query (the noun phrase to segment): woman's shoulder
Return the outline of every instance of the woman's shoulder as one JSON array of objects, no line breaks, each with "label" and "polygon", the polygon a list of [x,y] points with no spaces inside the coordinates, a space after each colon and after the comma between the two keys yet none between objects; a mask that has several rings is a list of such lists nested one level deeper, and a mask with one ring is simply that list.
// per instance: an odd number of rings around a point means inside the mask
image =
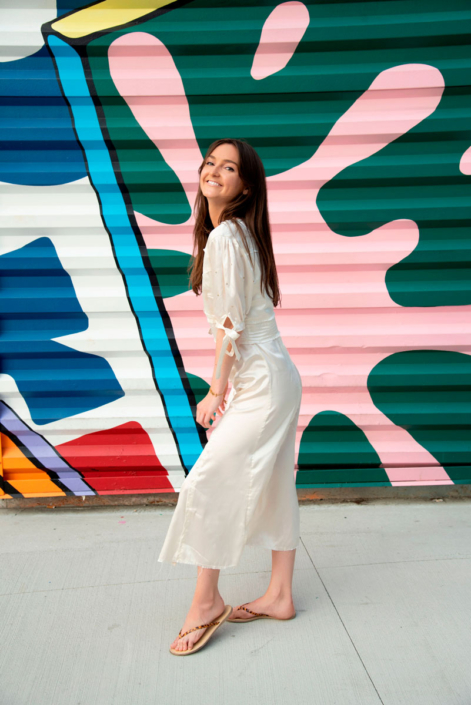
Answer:
[{"label": "woman's shoulder", "polygon": [[[221,223],[210,233],[210,237],[212,236],[216,238],[221,237],[231,239],[241,246],[244,245],[244,239],[247,242],[249,249],[257,249],[253,237],[249,228],[242,218],[235,218],[237,219],[226,220]],[[244,235],[242,235],[235,221],[238,221]]]},{"label": "woman's shoulder", "polygon": [[[208,237],[207,244],[218,247],[218,242],[225,250],[227,246],[234,247],[238,250],[244,250],[243,239],[234,221],[235,220],[225,220],[211,231]],[[238,219],[242,226],[247,240],[250,242],[249,232],[247,227],[242,219]]]},{"label": "woman's shoulder", "polygon": [[[236,224],[233,219],[223,221],[211,231],[209,237],[214,238],[221,237],[232,238],[236,238],[238,230]],[[247,233],[247,227],[245,223],[242,219],[239,218],[237,219],[244,229]]]},{"label": "woman's shoulder", "polygon": [[215,248],[224,251],[228,248],[234,248],[240,256],[249,260],[249,256],[253,266],[253,256],[258,250],[251,235],[250,231],[244,220],[237,218],[243,230],[245,237],[245,242],[233,219],[224,221],[212,230],[208,238],[207,247],[209,243],[211,249]]}]

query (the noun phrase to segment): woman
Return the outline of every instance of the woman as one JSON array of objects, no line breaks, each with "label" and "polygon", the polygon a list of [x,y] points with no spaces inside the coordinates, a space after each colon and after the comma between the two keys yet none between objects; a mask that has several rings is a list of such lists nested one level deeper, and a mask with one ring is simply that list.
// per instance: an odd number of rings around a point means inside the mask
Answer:
[{"label": "woman", "polygon": [[[191,271],[190,282],[196,295],[202,289],[204,310],[217,346],[210,391],[197,407],[196,421],[206,428],[219,417],[206,446],[182,484],[176,508],[158,560],[198,565],[198,573],[195,595],[183,626],[170,648],[175,656],[193,653],[204,645],[212,634],[225,620],[242,622],[260,618],[291,619],[296,615],[292,597],[292,581],[296,549],[299,543],[299,509],[294,478],[294,449],[302,392],[301,378],[281,338],[276,323],[274,309],[280,298],[268,216],[265,171],[259,156],[249,144],[237,139],[221,139],[211,143],[199,172],[199,187],[195,205],[195,245],[197,252]],[[264,595],[233,610],[225,603],[218,590],[219,570],[237,565],[245,544],[264,546],[272,551],[272,571],[270,583]],[[227,404],[224,397],[230,380],[232,387]]]}]

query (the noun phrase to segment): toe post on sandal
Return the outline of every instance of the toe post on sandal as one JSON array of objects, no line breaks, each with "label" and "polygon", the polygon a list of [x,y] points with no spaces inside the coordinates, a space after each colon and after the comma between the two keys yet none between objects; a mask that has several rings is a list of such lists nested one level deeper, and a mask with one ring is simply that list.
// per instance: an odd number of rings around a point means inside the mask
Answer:
[{"label": "toe post on sandal", "polygon": [[200,625],[192,628],[183,633],[180,631],[177,638],[182,638],[188,634],[199,629],[207,628],[206,630],[199,640],[194,644],[192,648],[182,651],[177,650],[170,647],[170,651],[173,655],[177,655],[179,656],[192,654],[194,653],[203,647],[214,633],[221,625],[232,613],[233,609],[231,605],[226,605],[224,611],[217,618],[217,619],[207,624]]},{"label": "toe post on sandal", "polygon": [[249,609],[243,605],[240,605],[235,608],[235,611],[239,610],[243,610],[254,616],[248,617],[238,618],[234,617],[228,621],[237,623],[253,621],[257,619],[266,618],[270,618],[269,614],[255,612]]},{"label": "toe post on sandal", "polygon": [[229,622],[234,623],[240,623],[254,621],[258,619],[271,619],[279,621],[286,621],[295,618],[296,614],[291,617],[285,618],[280,618],[274,617],[265,613],[261,613],[255,612],[249,609],[244,605],[240,605],[235,608],[235,611],[239,610],[243,610],[254,616],[249,617],[245,617],[241,618],[234,617],[228,620]]}]

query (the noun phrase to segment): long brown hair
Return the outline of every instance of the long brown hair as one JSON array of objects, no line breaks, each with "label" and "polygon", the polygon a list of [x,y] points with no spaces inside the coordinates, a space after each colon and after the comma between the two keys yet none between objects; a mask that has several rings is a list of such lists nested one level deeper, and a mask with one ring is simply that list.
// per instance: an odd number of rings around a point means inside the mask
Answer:
[{"label": "long brown hair", "polygon": [[[209,146],[204,159],[198,170],[199,178],[208,156],[221,144],[231,143],[239,150],[239,173],[245,189],[250,189],[246,195],[242,193],[234,200],[226,205],[220,216],[220,223],[228,219],[234,223],[250,256],[249,250],[244,232],[236,219],[240,218],[244,221],[256,244],[254,248],[258,250],[261,273],[261,285],[272,300],[275,307],[280,303],[281,297],[273,249],[267,202],[266,175],[262,161],[253,147],[244,140],[235,139],[218,139]],[[188,268],[190,275],[190,287],[197,296],[202,291],[203,251],[210,233],[214,228],[210,218],[207,199],[202,193],[199,179],[195,207],[194,245],[192,259]]]}]

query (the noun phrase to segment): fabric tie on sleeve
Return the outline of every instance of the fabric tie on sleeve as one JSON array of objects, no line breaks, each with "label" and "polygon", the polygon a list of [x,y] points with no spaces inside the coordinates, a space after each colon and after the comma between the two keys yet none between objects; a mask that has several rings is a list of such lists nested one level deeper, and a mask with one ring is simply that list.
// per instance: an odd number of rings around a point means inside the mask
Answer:
[{"label": "fabric tie on sleeve", "polygon": [[236,346],[235,341],[240,335],[236,330],[230,328],[222,327],[225,332],[220,353],[218,360],[216,372],[216,379],[219,379],[221,370],[223,357],[227,350],[229,343],[233,344],[232,345],[232,352],[227,352],[228,356],[233,356],[235,354],[237,360],[240,360],[241,356],[240,352]]}]

